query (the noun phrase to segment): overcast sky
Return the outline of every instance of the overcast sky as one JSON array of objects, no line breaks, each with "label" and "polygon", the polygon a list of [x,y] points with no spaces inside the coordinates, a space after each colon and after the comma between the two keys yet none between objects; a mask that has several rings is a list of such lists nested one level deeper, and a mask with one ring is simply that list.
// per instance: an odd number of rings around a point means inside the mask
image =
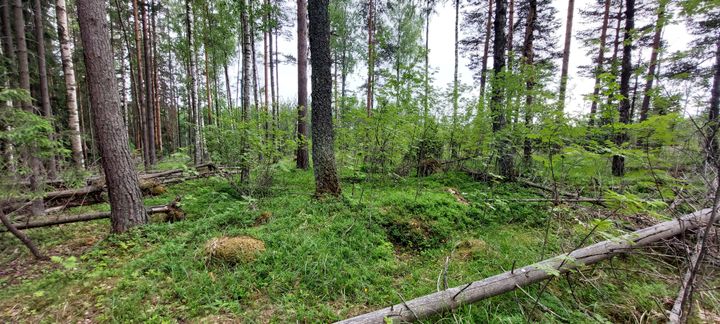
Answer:
[{"label": "overcast sky", "polygon": [[[429,47],[429,64],[435,72],[434,86],[438,88],[444,88],[453,81],[454,57],[454,10],[452,1],[443,1],[439,5],[435,14],[431,17]],[[578,67],[592,63],[592,58],[585,54],[586,50],[580,47],[580,41],[573,37],[571,44],[571,51],[566,111],[572,114],[580,114],[589,112],[589,102],[582,99],[584,95],[593,92],[594,79],[578,76]],[[279,85],[282,100],[295,101],[297,94],[297,68],[295,64],[281,64],[279,72]],[[689,39],[683,24],[671,23],[664,31],[663,38],[669,41],[669,51],[681,49],[686,46]],[[561,23],[561,27],[556,33],[558,44],[558,49],[562,51],[568,0],[556,0],[552,3],[558,10],[557,18]],[[295,57],[297,52],[295,27],[293,25],[290,38],[281,38],[279,46],[280,52]],[[573,24],[573,35],[585,27],[578,10],[588,7],[592,0],[575,0],[575,20]],[[467,67],[469,60],[460,53],[460,82],[473,85],[478,89],[478,85],[473,84],[472,73]],[[363,85],[366,74],[366,67],[359,65],[354,75],[350,77],[348,87],[353,91]],[[635,50],[633,62],[639,53],[648,58],[651,51],[647,48]],[[257,43],[259,60],[262,59],[262,42]],[[295,1],[288,1],[287,5],[295,10]],[[262,85],[262,70],[260,66],[259,75],[259,81]],[[635,26],[640,26],[643,22],[638,22]],[[237,69],[233,69],[233,74],[237,73]],[[558,60],[558,67],[562,62]]]}]

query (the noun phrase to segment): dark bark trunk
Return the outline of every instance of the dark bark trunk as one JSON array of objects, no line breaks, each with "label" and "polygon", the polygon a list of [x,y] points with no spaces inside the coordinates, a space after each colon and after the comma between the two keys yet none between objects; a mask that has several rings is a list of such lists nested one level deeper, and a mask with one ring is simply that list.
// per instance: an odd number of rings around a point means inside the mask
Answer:
[{"label": "dark bark trunk", "polygon": [[336,196],[340,195],[340,186],[335,163],[333,129],[331,104],[332,92],[331,59],[330,50],[330,23],[328,10],[329,0],[313,0],[308,4],[309,20],[309,34],[311,58],[312,105],[311,118],[313,163],[316,186],[316,196],[331,195]]},{"label": "dark bark trunk", "polygon": [[495,11],[494,30],[493,62],[494,80],[491,102],[491,108],[493,120],[493,131],[496,135],[499,154],[497,164],[500,174],[508,180],[513,180],[515,176],[514,163],[514,156],[512,144],[505,131],[507,123],[505,108],[505,71],[506,61],[505,52],[507,39],[505,34],[507,5],[507,0],[498,0]]},{"label": "dark bark trunk", "polygon": [[492,33],[493,11],[493,0],[488,0],[488,11],[486,21],[486,27],[484,45],[482,61],[480,87],[480,99],[483,100],[485,91],[487,76],[487,65],[489,53],[490,39]]},{"label": "dark bark trunk", "polygon": [[155,128],[155,105],[153,83],[153,68],[151,60],[151,50],[148,13],[147,3],[141,3],[142,21],[143,56],[145,79],[145,115],[146,125],[145,129],[146,143],[148,151],[148,162],[145,167],[151,167],[155,164],[157,159],[156,155]]},{"label": "dark bark trunk", "polygon": [[[534,96],[533,92],[535,83],[533,66],[534,56],[533,48],[534,36],[537,8],[537,0],[529,0],[527,17],[527,21],[524,39],[523,52],[523,64],[525,71],[529,71],[526,82],[525,115],[524,121],[527,128],[529,128],[532,121],[533,102]],[[532,160],[532,143],[530,139],[526,138],[523,144],[523,158],[526,167],[530,167]]]},{"label": "dark bark trunk", "polygon": [[[241,14],[242,40],[242,67],[242,112],[241,116],[243,123],[248,120],[250,105],[251,68],[253,74],[255,70],[253,65],[252,69],[251,64],[254,64],[254,59],[250,56],[254,54],[251,29],[249,17],[249,6],[247,6],[247,2],[243,0],[243,10]],[[249,180],[249,166],[247,160],[247,143],[248,139],[244,137],[242,145],[244,149],[242,151],[243,155],[241,158],[242,163],[241,180],[242,183],[247,183]]]},{"label": "dark bark trunk", "polygon": [[650,108],[651,92],[653,86],[658,60],[658,56],[662,40],[662,32],[665,22],[665,7],[668,3],[664,0],[660,0],[658,9],[657,10],[657,21],[655,27],[655,32],[653,37],[652,50],[647,74],[639,120],[641,122],[647,119]]},{"label": "dark bark trunk", "polygon": [[[619,107],[619,122],[625,124],[630,123],[630,80],[633,71],[631,58],[632,52],[632,35],[634,28],[635,0],[626,0],[625,10],[626,20],[624,32],[623,47],[623,52],[620,87],[620,91],[622,98]],[[616,176],[624,176],[624,156],[620,155],[614,155],[612,163],[612,173]],[[627,133],[621,130],[615,137],[615,144],[619,147],[623,145],[627,140]]]},{"label": "dark bark trunk", "polygon": [[[34,20],[36,36],[37,50],[38,69],[40,85],[40,100],[42,108],[42,112],[46,119],[52,124],[53,118],[53,114],[50,102],[50,96],[48,84],[48,79],[46,59],[46,53],[44,31],[43,16],[44,18],[41,2],[40,0],[34,0]],[[48,178],[55,179],[57,176],[57,165],[55,155],[53,154],[46,160]],[[50,134],[50,140],[54,140],[55,134]]]},{"label": "dark bark trunk", "polygon": [[572,36],[572,29],[574,13],[574,4],[575,0],[569,0],[568,3],[565,35],[562,65],[560,83],[558,103],[559,103],[559,110],[562,111],[564,110],[569,67],[570,48]]},{"label": "dark bark trunk", "polygon": [[[18,63],[19,84],[20,88],[30,93],[30,83],[29,66],[27,45],[25,35],[25,22],[23,10],[23,0],[15,0],[14,5],[14,19],[16,43],[16,56]],[[37,193],[40,189],[42,161],[37,157],[37,147],[34,145],[28,145],[24,150],[24,158],[29,163],[31,172],[30,176],[31,190]],[[32,208],[33,215],[41,215],[45,212],[42,200],[34,200]],[[28,102],[23,102],[22,106],[25,111],[38,114],[40,113]]]},{"label": "dark bark trunk", "polygon": [[297,15],[298,23],[297,27],[298,43],[298,109],[297,132],[297,137],[298,145],[296,155],[296,166],[300,169],[307,169],[309,165],[309,160],[307,146],[307,129],[306,125],[307,105],[307,66],[308,62],[307,25],[307,4],[306,0],[297,0]]},{"label": "dark bark trunk", "polygon": [[718,132],[720,129],[720,38],[719,38],[716,45],[714,74],[709,107],[709,123],[708,132],[706,136],[706,140],[707,162],[715,164],[720,160],[719,152],[720,152],[717,136]]},{"label": "dark bark trunk", "polygon": [[78,0],[77,5],[79,23],[84,52],[84,57],[95,132],[99,146],[101,158],[107,186],[111,209],[112,232],[123,232],[136,225],[147,223],[148,218],[143,205],[142,196],[127,144],[128,140],[127,135],[123,128],[118,96],[116,87],[113,61],[107,26],[105,19],[107,12],[105,1],[83,0]]},{"label": "dark bark trunk", "polygon": [[600,76],[604,70],[604,60],[605,49],[609,19],[611,0],[605,0],[603,20],[599,42],[599,48],[595,71],[594,70],[595,77],[595,81],[589,119],[589,125],[594,127],[595,121],[595,116],[597,112],[597,108],[599,99],[599,95],[601,86],[600,81]]}]

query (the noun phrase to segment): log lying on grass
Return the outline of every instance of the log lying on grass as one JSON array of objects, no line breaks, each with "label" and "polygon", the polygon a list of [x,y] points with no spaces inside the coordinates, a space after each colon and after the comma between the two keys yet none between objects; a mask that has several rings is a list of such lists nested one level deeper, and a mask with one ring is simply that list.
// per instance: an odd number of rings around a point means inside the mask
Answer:
[{"label": "log lying on grass", "polygon": [[[20,230],[43,227],[47,227],[56,225],[72,223],[89,221],[101,219],[110,218],[110,212],[98,212],[92,213],[44,220],[28,223],[24,223],[12,224],[16,230]],[[168,221],[175,221],[184,218],[184,214],[177,204],[180,200],[179,197],[167,205],[163,205],[147,207],[146,210],[149,215],[162,213],[168,215]],[[0,232],[6,232],[8,229],[2,228]]]},{"label": "log lying on grass", "polygon": [[338,323],[384,323],[386,318],[395,321],[415,321],[485,299],[511,291],[517,288],[541,281],[582,266],[595,263],[636,248],[642,247],[655,242],[675,236],[684,232],[704,226],[711,220],[712,214],[711,209],[704,209],[694,213],[633,232],[614,239],[603,241],[541,262],[484,279],[417,298],[372,312],[341,321]]}]

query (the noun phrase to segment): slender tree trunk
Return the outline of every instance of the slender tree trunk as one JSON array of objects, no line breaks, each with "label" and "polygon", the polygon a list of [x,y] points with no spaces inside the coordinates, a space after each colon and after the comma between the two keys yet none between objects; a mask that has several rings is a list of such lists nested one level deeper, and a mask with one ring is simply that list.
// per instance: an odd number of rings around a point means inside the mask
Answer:
[{"label": "slender tree trunk", "polygon": [[86,0],[78,0],[77,4],[79,25],[83,44],[86,70],[94,125],[102,159],[102,164],[107,185],[111,209],[112,232],[123,232],[136,225],[147,223],[148,217],[143,205],[142,195],[138,183],[137,174],[134,169],[128,146],[128,137],[121,124],[122,120],[115,80],[114,67],[106,20],[107,9],[104,1]]},{"label": "slender tree trunk", "polygon": [[452,158],[457,158],[458,153],[457,150],[457,146],[455,142],[455,133],[457,124],[457,120],[459,95],[458,85],[459,63],[459,16],[460,0],[455,0],[455,6],[454,39],[454,64],[452,104],[453,104],[452,117],[452,122],[450,138],[450,149]]},{"label": "slender tree trunk", "polygon": [[228,59],[226,56],[224,64],[223,62],[223,68],[225,80],[226,92],[227,102],[228,108],[232,107],[233,103],[231,89],[230,80],[228,70],[228,65],[227,63]]},{"label": "slender tree trunk", "polygon": [[11,221],[3,211],[0,207],[0,220],[5,227],[27,247],[36,259],[41,260],[50,260],[47,256],[43,255],[29,237],[25,234],[17,229],[15,225]]},{"label": "slender tree trunk", "polygon": [[[20,88],[30,93],[30,83],[29,66],[27,45],[25,35],[25,22],[23,10],[23,0],[15,0],[14,5],[14,19],[16,43],[17,43],[16,52],[16,57],[18,62],[19,82]],[[25,160],[29,162],[31,172],[30,175],[30,188],[33,192],[37,192],[41,189],[40,185],[42,181],[41,176],[42,162],[37,156],[37,147],[31,145],[25,149],[24,156]],[[44,214],[44,204],[42,199],[36,199],[32,205],[32,212],[35,216]],[[23,109],[31,113],[39,114],[30,102],[22,102]]]},{"label": "slender tree trunk", "polygon": [[367,25],[368,37],[368,64],[367,87],[366,106],[367,116],[371,117],[374,99],[373,87],[374,89],[374,67],[375,59],[374,46],[375,16],[375,7],[374,0],[369,0]]},{"label": "slender tree trunk", "polygon": [[[15,48],[13,40],[13,34],[11,24],[11,5],[8,0],[3,0],[2,7],[2,43],[3,55],[7,60],[5,67],[7,75],[4,84],[7,88],[17,88],[17,71],[14,62],[16,62],[15,55]],[[6,159],[6,169],[9,174],[13,175],[17,174],[17,163],[15,157],[15,145],[10,141],[3,141],[4,149],[2,153]],[[7,100],[5,104],[8,109],[15,107],[16,103],[11,100]],[[3,125],[3,130],[10,130],[12,125]]]},{"label": "slender tree trunk", "polygon": [[[632,46],[633,40],[632,35],[634,28],[635,0],[626,0],[625,17],[626,21],[624,30],[623,49],[622,67],[621,71],[620,92],[622,97],[619,108],[619,122],[625,124],[630,122],[630,85],[630,81],[633,71],[631,58],[632,52]],[[620,155],[613,155],[612,170],[614,176],[624,176],[624,156]],[[621,130],[615,137],[615,145],[620,146],[627,141],[627,133]]]},{"label": "slender tree trunk", "polygon": [[484,45],[482,61],[480,87],[480,99],[484,98],[487,76],[487,65],[489,53],[490,42],[490,38],[492,33],[493,19],[493,0],[488,0],[488,10],[486,22],[486,27]]},{"label": "slender tree trunk", "polygon": [[257,113],[260,108],[259,98],[258,79],[257,56],[257,51],[255,41],[255,20],[253,6],[255,0],[248,0],[249,13],[249,17],[248,21],[249,27],[250,39],[252,54],[252,71],[253,93],[254,108]]},{"label": "slender tree trunk", "polygon": [[513,47],[514,27],[515,5],[515,0],[509,0],[508,26],[507,42],[508,62],[508,69],[512,71],[512,55]]},{"label": "slender tree trunk", "polygon": [[138,116],[138,124],[140,127],[142,138],[141,142],[143,151],[143,157],[145,169],[150,169],[152,165],[152,161],[150,155],[147,134],[146,107],[145,94],[146,89],[144,85],[145,83],[143,69],[142,35],[140,28],[140,10],[138,0],[133,0],[133,7],[134,29],[136,54],[137,74],[138,77],[137,82],[137,97],[136,99],[139,112]]},{"label": "slender tree trunk", "polygon": [[[430,16],[432,9],[431,5],[431,1],[427,1],[427,6],[425,14],[425,34],[424,71],[424,103],[423,118],[427,118],[429,114],[429,75],[429,28]],[[398,70],[400,65],[398,64]]]},{"label": "slender tree trunk", "polygon": [[330,43],[330,22],[328,10],[330,0],[314,0],[309,3],[308,9],[309,15],[309,32],[311,59],[312,97],[313,108],[311,114],[311,124],[313,144],[312,148],[314,172],[316,185],[316,196],[332,195],[339,196],[341,191],[335,163],[333,129],[331,104],[332,92],[332,87]]},{"label": "slender tree trunk", "polygon": [[494,82],[491,107],[493,118],[493,131],[497,134],[498,138],[497,144],[499,152],[498,167],[501,175],[509,180],[513,180],[515,176],[514,165],[514,161],[512,143],[504,131],[507,125],[505,106],[505,91],[504,78],[506,62],[505,51],[507,44],[507,40],[505,32],[506,24],[507,0],[498,0],[495,11],[494,30],[493,64],[494,76]]},{"label": "slender tree trunk", "polygon": [[[40,85],[40,92],[42,112],[46,119],[53,125],[53,114],[50,102],[50,97],[48,83],[48,78],[46,60],[45,40],[44,36],[43,11],[40,0],[34,0],[34,20],[36,36],[37,50],[38,69]],[[48,177],[51,179],[57,178],[57,165],[55,155],[53,154],[46,160]],[[55,134],[50,134],[50,140],[54,140]]]},{"label": "slender tree trunk", "polygon": [[596,66],[594,73],[595,75],[595,81],[589,119],[589,125],[594,127],[595,121],[595,116],[597,113],[597,108],[599,99],[599,95],[601,87],[600,80],[600,76],[604,70],[604,58],[610,10],[611,0],[604,0],[604,8],[603,21],[601,29],[601,34],[599,40],[599,48]]},{"label": "slender tree trunk", "polygon": [[307,148],[307,132],[306,125],[307,103],[307,77],[308,51],[307,34],[308,30],[307,21],[307,5],[306,0],[297,0],[297,15],[298,23],[297,27],[298,43],[298,109],[297,132],[297,137],[298,145],[296,155],[296,164],[297,168],[305,170],[308,168],[309,160]]},{"label": "slender tree trunk", "polygon": [[[267,28],[269,21],[268,15],[263,15],[263,62],[264,72],[263,76],[264,86],[264,103],[265,121],[264,125],[265,131],[265,135],[266,141],[269,137],[269,124],[267,119],[269,116],[269,107],[270,103],[269,98],[269,92],[270,88],[269,83],[270,79],[269,78],[269,54],[268,33]],[[269,6],[269,1],[265,0],[265,4]]]},{"label": "slender tree trunk", "polygon": [[[523,60],[522,65],[527,74],[526,85],[525,110],[524,120],[526,128],[530,128],[532,122],[535,80],[534,61],[534,34],[537,15],[537,0],[529,0],[528,7],[528,11],[526,21],[526,27],[523,45]],[[525,166],[529,168],[532,162],[532,142],[529,138],[525,138],[523,145],[523,157]]]},{"label": "slender tree trunk", "polygon": [[709,126],[707,135],[705,136],[707,141],[705,144],[707,153],[707,163],[719,163],[716,161],[720,161],[720,151],[718,141],[718,132],[720,129],[720,38],[718,38],[716,46],[715,57],[715,61],[713,82],[710,95],[709,110]]},{"label": "slender tree trunk", "polygon": [[[249,19],[249,10],[250,6],[247,6],[246,0],[242,0],[243,10],[241,16],[242,38],[242,63],[243,67],[242,72],[242,121],[246,122],[248,118],[250,106],[251,64],[254,64],[254,59],[250,56],[254,54],[252,41],[253,37]],[[247,138],[243,138],[242,148],[243,158],[242,156],[241,182],[245,183],[249,182],[249,166],[246,160],[247,152]],[[253,67],[252,69],[253,73],[255,70]]]},{"label": "slender tree trunk", "polygon": [[559,107],[559,111],[563,111],[565,106],[565,101],[567,84],[569,65],[570,52],[570,48],[572,36],[572,29],[574,13],[574,4],[575,0],[569,0],[568,3],[566,26],[564,45],[562,66],[560,82],[559,96],[558,101]]},{"label": "slender tree trunk", "polygon": [[156,151],[162,155],[162,148],[163,144],[162,137],[162,126],[161,111],[159,86],[158,75],[157,51],[156,14],[156,8],[155,1],[151,0],[150,4],[151,12],[151,43],[152,71],[154,107],[155,133],[155,137]]},{"label": "slender tree trunk", "polygon": [[188,73],[190,80],[190,101],[193,120],[194,162],[196,165],[202,163],[203,159],[200,130],[200,115],[196,98],[197,98],[197,87],[195,77],[194,47],[192,34],[193,22],[193,13],[191,7],[190,0],[185,0],[186,18],[186,33],[189,46],[188,53]]},{"label": "slender tree trunk", "polygon": [[[617,75],[619,74],[617,61],[618,57],[620,41],[620,35],[622,32],[621,24],[622,26],[622,14],[624,6],[624,0],[618,1],[617,21],[615,31],[615,35],[613,45],[613,54],[611,58],[611,71],[612,75]],[[608,95],[606,106],[610,107],[613,103],[614,94]],[[612,122],[604,117],[601,124],[606,124]]]},{"label": "slender tree trunk", "polygon": [[148,14],[147,3],[143,3],[140,7],[142,15],[143,60],[144,64],[145,80],[145,110],[146,126],[145,130],[146,142],[148,153],[149,163],[146,163],[146,169],[155,165],[157,159],[156,156],[155,133],[155,108],[153,82],[152,72],[153,68],[151,60],[151,50]]},{"label": "slender tree trunk", "polygon": [[651,92],[652,89],[658,62],[658,56],[662,40],[662,32],[665,22],[665,8],[667,4],[667,0],[660,0],[658,9],[657,10],[657,21],[655,25],[655,32],[653,38],[652,49],[644,92],[639,121],[641,122],[647,119],[650,108]]}]

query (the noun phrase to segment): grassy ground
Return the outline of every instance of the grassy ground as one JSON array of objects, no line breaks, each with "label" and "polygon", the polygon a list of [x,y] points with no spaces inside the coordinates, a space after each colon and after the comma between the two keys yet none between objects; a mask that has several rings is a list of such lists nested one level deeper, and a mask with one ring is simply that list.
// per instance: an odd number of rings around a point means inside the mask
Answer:
[{"label": "grassy ground", "polygon": [[[317,201],[310,196],[313,189],[312,172],[278,171],[271,192],[251,197],[239,195],[225,179],[213,178],[190,181],[169,187],[165,194],[146,199],[145,205],[165,204],[179,194],[187,219],[170,224],[160,220],[122,235],[109,236],[109,222],[104,220],[26,231],[42,248],[55,258],[52,262],[35,263],[9,233],[0,236],[0,322],[34,322],[233,322],[330,322],[437,291],[439,274],[449,256],[447,279],[450,287],[477,280],[572,249],[587,234],[596,218],[604,217],[595,207],[513,203],[509,198],[539,197],[537,193],[518,185],[478,183],[461,174],[442,174],[423,179],[377,180],[369,177],[353,185],[351,175],[344,175],[342,199]],[[486,322],[511,323],[528,321],[557,322],[665,322],[664,311],[670,306],[677,291],[679,268],[647,252],[614,259],[553,280],[536,307],[532,307],[540,285],[535,285],[459,309],[428,322]],[[267,249],[253,262],[229,265],[209,261],[203,246],[214,237],[247,235],[264,241]],[[700,296],[702,309],[718,309],[717,298],[712,292]],[[595,241],[618,232],[611,225],[591,237]],[[265,223],[255,221],[263,214],[270,216]],[[108,208],[100,204],[92,210]]]}]

